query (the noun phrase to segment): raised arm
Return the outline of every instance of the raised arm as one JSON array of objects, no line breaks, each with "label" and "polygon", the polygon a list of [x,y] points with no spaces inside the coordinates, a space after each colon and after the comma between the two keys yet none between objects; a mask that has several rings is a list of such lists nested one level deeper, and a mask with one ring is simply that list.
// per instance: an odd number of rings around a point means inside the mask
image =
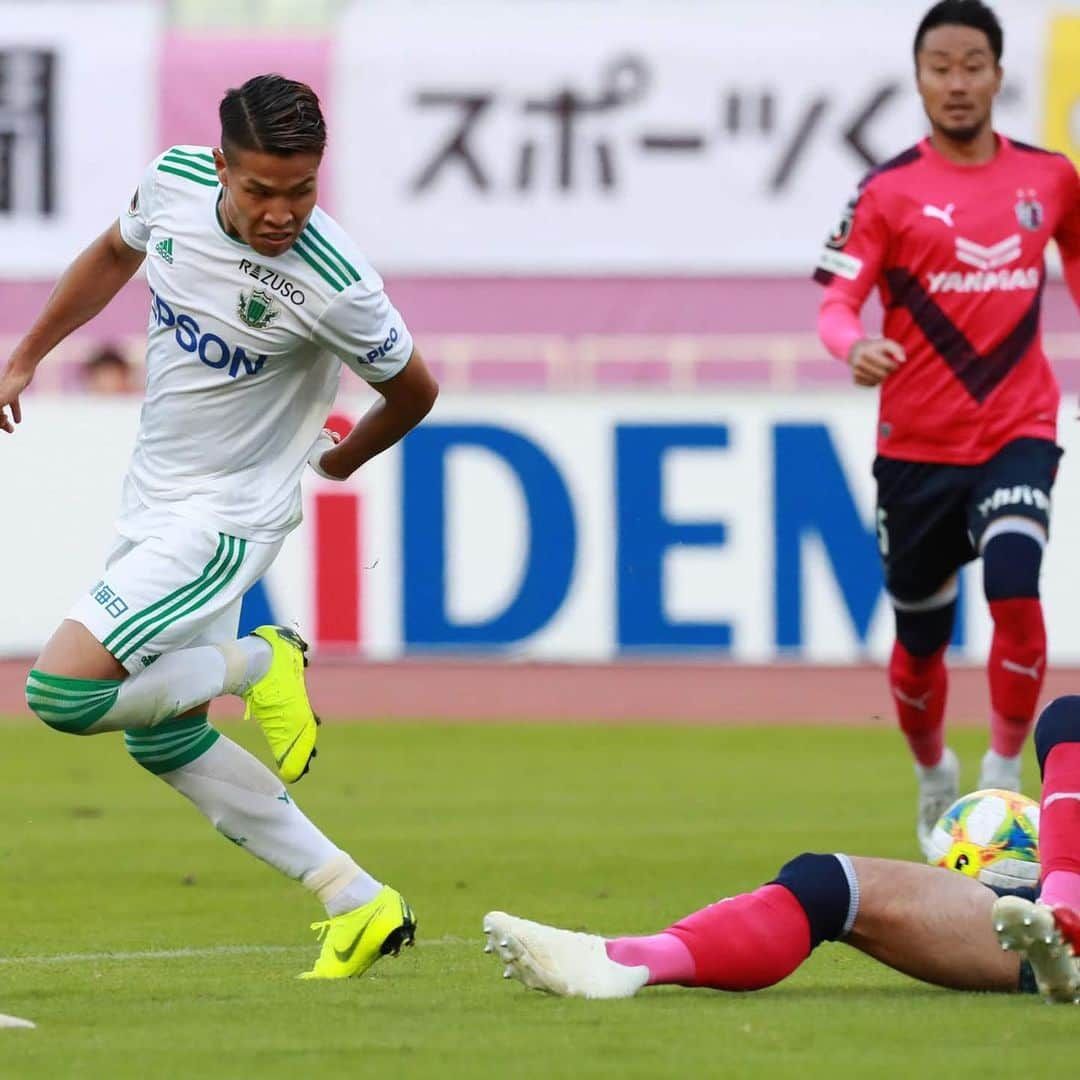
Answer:
[{"label": "raised arm", "polygon": [[130,247],[122,238],[118,224],[114,223],[76,258],[63,274],[38,317],[14,350],[0,374],[0,432],[13,433],[15,424],[21,422],[20,395],[30,383],[41,360],[73,331],[98,314],[137,270],[145,257],[145,252]]}]

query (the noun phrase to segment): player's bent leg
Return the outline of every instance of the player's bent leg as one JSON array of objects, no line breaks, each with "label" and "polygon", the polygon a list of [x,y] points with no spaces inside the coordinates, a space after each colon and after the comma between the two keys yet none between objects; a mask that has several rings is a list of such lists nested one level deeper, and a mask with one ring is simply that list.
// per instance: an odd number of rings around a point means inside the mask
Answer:
[{"label": "player's bent leg", "polygon": [[127,672],[84,625],[72,620],[64,620],[49,641],[28,674],[25,691],[28,707],[48,726],[63,733],[86,734],[114,704]]},{"label": "player's bent leg", "polygon": [[945,869],[895,860],[853,857],[851,862],[857,877],[860,897],[859,910],[846,942],[896,970],[926,982],[954,989],[1011,992],[1019,990],[1020,961],[1015,955],[1005,954],[998,947],[991,925],[991,912],[997,895],[975,879]]},{"label": "player's bent leg", "polygon": [[1080,1003],[1080,971],[1067,931],[1072,928],[1080,932],[1080,921],[1069,908],[1053,909],[1042,903],[1017,896],[1004,896],[995,902],[992,913],[992,925],[1001,949],[1026,959],[1034,973],[1039,992],[1049,1002]]},{"label": "player's bent leg", "polygon": [[504,977],[519,979],[525,986],[565,996],[611,998],[632,996],[645,985],[673,984],[733,991],[763,989],[788,977],[821,941],[842,937],[853,924],[859,901],[854,873],[846,856],[803,854],[788,862],[773,881],[752,892],[724,899],[688,916],[658,935],[612,939],[564,930],[494,911],[484,918],[486,951],[496,953],[504,965]]},{"label": "player's bent leg", "polygon": [[1005,516],[993,520],[980,537],[979,545],[983,563],[984,588],[994,625],[988,668],[991,703],[991,745],[983,760],[978,787],[1021,790],[1021,750],[1034,721],[1035,713],[1045,674],[1046,634],[1039,592],[1041,562],[1047,537],[1044,525],[1025,517]]},{"label": "player's bent leg", "polygon": [[281,626],[260,626],[253,631],[253,636],[265,642],[271,648],[271,661],[265,673],[242,694],[246,703],[245,719],[252,718],[258,723],[269,745],[277,768],[283,779],[290,783],[300,779],[308,770],[315,753],[318,720],[309,703],[304,676],[307,660],[308,645],[296,631]]},{"label": "player's bent leg", "polygon": [[944,745],[944,719],[948,680],[944,657],[952,633],[958,589],[956,578],[952,576],[940,589],[924,599],[912,601],[892,597],[896,626],[896,638],[889,666],[889,679],[900,725],[914,757],[918,787],[916,829],[918,843],[925,854],[933,826],[959,793],[959,764],[954,753]]},{"label": "player's bent leg", "polygon": [[[204,709],[154,728],[125,732],[125,745],[135,761],[191,801],[225,838],[302,885],[323,903],[329,919],[315,925],[324,938],[323,953],[308,977],[337,978],[360,974],[381,956],[395,953],[414,939],[416,922],[411,910],[397,892],[373,878],[321,832],[299,808],[274,774],[253,756],[209,726]],[[396,897],[400,902],[396,907],[388,901]]]}]

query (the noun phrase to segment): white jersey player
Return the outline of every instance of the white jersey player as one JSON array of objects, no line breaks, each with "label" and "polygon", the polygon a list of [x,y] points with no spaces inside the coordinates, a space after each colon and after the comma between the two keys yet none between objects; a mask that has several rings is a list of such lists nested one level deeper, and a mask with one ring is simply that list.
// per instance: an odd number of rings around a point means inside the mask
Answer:
[{"label": "white jersey player", "polygon": [[[46,353],[100,310],[145,261],[150,302],[146,398],[122,498],[116,541],[101,576],[49,640],[27,678],[27,701],[36,714],[57,731],[81,735],[120,730],[136,762],[190,799],[227,836],[311,890],[326,906],[322,952],[306,978],[354,976],[415,938],[415,917],[400,893],[369,875],[306,818],[267,767],[208,725],[207,703],[221,694],[241,695],[267,738],[279,775],[288,783],[304,776],[314,755],[317,723],[304,686],[307,645],[295,631],[266,625],[237,640],[241,596],[270,566],[285,536],[300,520],[300,477],[307,463],[326,478],[343,479],[404,435],[429,412],[438,390],[376,274],[333,220],[315,205],[326,132],[317,97],[306,85],[270,74],[228,92],[221,104],[222,147],[174,146],[150,164],[125,215],[75,260],[0,374],[0,430],[10,434],[21,420],[20,396]],[[321,428],[333,402],[343,362],[378,390],[377,402],[341,442]]]}]

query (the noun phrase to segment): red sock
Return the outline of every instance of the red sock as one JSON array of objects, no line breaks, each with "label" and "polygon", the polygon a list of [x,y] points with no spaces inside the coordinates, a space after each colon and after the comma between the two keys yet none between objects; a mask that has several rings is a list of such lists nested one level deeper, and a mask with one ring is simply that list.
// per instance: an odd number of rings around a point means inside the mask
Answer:
[{"label": "red sock", "polygon": [[894,645],[889,668],[890,686],[896,705],[900,726],[907,740],[913,755],[920,765],[931,767],[940,763],[944,748],[944,714],[947,692],[947,672],[944,661],[945,645],[927,657],[913,656],[898,639]]},{"label": "red sock", "polygon": [[1041,869],[1044,879],[1056,870],[1080,874],[1080,742],[1061,742],[1051,748],[1044,762],[1042,796],[1039,831],[1039,845]]},{"label": "red sock", "polygon": [[1002,756],[1013,757],[1019,754],[1032,727],[1045,672],[1046,636],[1041,603],[1036,597],[990,601],[994,630],[988,665],[992,717],[991,722],[991,748]]},{"label": "red sock", "polygon": [[694,962],[693,980],[686,985],[733,991],[755,990],[775,984],[790,974],[807,958],[811,950],[810,924],[803,908],[793,894],[781,884],[767,884],[752,892],[721,901],[686,917],[665,932],[678,937],[689,950]]}]

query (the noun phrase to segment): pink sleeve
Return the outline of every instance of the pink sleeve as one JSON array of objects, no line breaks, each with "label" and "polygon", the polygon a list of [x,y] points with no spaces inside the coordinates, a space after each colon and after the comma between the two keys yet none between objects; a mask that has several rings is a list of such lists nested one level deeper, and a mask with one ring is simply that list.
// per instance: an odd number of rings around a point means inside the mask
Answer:
[{"label": "pink sleeve", "polygon": [[838,359],[846,362],[853,344],[867,336],[856,307],[848,296],[831,288],[826,294],[819,310],[817,326],[819,337],[829,352]]},{"label": "pink sleeve", "polygon": [[1062,249],[1064,279],[1076,306],[1080,310],[1080,253],[1069,255]]}]

